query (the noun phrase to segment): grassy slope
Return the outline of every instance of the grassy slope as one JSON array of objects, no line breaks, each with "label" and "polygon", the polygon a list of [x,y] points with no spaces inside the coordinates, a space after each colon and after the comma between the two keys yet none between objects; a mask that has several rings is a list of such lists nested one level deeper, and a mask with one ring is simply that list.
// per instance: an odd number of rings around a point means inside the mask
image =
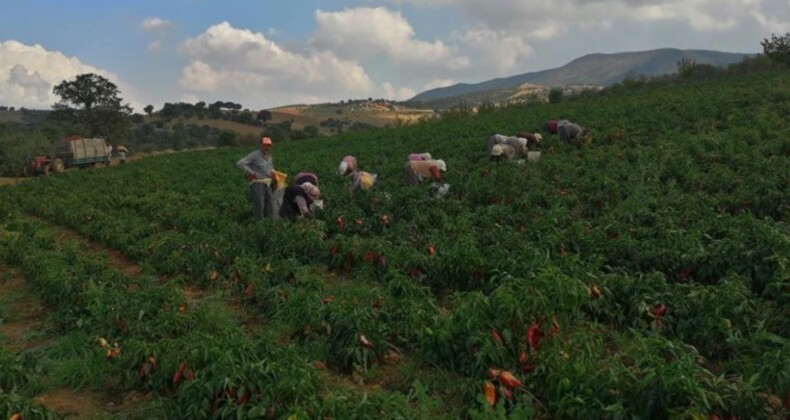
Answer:
[{"label": "grassy slope", "polygon": [[[766,404],[740,379],[717,384],[715,375],[756,376],[758,391],[781,396],[789,386],[787,353],[790,328],[785,281],[790,260],[788,178],[790,133],[785,123],[790,115],[790,75],[772,74],[646,89],[570,103],[504,110],[479,117],[278,145],[275,149],[275,167],[292,174],[305,169],[317,172],[329,208],[318,220],[283,228],[267,223],[249,223],[244,184],[233,164],[247,149],[224,150],[158,157],[109,171],[75,173],[13,188],[25,207],[51,219],[71,222],[91,233],[92,226],[78,224],[87,216],[124,221],[126,241],[98,229],[97,238],[111,237],[118,247],[165,243],[182,230],[186,241],[208,241],[237,259],[239,269],[272,263],[276,270],[296,270],[300,281],[295,286],[262,277],[256,285],[267,299],[284,287],[293,300],[262,309],[274,326],[293,333],[326,319],[340,334],[364,328],[376,342],[392,341],[426,371],[443,370],[462,378],[447,389],[429,381],[430,391],[446,397],[451,389],[471,410],[488,366],[514,369],[523,331],[509,320],[527,323],[556,314],[562,327],[562,340],[548,340],[538,355],[539,370],[522,377],[541,404],[531,403],[521,393],[520,404],[559,417],[601,417],[604,409],[658,417],[716,411],[746,415]],[[483,154],[486,136],[534,129],[542,120],[560,116],[581,122],[593,129],[594,144],[580,149],[547,138],[543,161],[534,166],[490,165]],[[427,151],[447,161],[452,194],[444,201],[431,200],[425,188],[403,189],[401,169],[406,153]],[[331,245],[360,252],[371,248],[388,254],[388,268],[379,273],[361,265],[339,284],[312,277],[303,269],[340,271],[342,264],[325,255]],[[344,154],[356,154],[362,168],[380,174],[374,192],[348,197],[348,183],[332,174]],[[350,367],[340,355],[346,348],[337,332],[331,338],[304,339],[293,348],[307,360],[327,357],[330,367],[343,372]],[[362,300],[383,299],[382,311],[336,312],[319,305],[316,296],[329,294]],[[114,196],[87,209],[63,192],[110,185],[105,192]],[[146,258],[160,271],[176,270],[187,258],[156,247]],[[656,328],[647,311],[659,302],[670,307],[664,328]],[[193,269],[198,279],[215,269],[234,269],[202,258]],[[362,219],[367,227],[338,233],[335,218]],[[503,332],[511,350],[492,346],[489,336],[491,327]],[[595,283],[605,292],[603,298],[589,303],[585,289]],[[303,230],[318,229],[332,237],[315,243]],[[428,273],[415,281],[403,275],[416,264]],[[392,214],[393,226],[383,230],[377,222],[379,214]],[[437,258],[426,258],[426,244],[436,244]],[[709,362],[699,366],[697,353],[682,343],[693,345]],[[188,166],[190,178],[180,176]]]}]

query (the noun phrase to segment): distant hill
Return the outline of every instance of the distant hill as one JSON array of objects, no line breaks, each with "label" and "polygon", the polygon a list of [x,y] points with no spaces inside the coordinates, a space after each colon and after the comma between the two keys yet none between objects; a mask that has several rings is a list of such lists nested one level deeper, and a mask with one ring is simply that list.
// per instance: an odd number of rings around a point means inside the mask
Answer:
[{"label": "distant hill", "polygon": [[716,66],[724,66],[741,61],[748,54],[732,53],[704,50],[684,50],[667,48],[647,51],[606,54],[591,54],[578,58],[559,68],[533,72],[471,84],[461,83],[446,87],[433,89],[420,93],[407,102],[429,102],[449,97],[472,94],[496,90],[509,90],[525,83],[547,86],[590,85],[606,86],[620,82],[630,75],[637,76],[641,75],[652,76],[677,72],[677,62],[684,58],[700,64],[710,64]]}]

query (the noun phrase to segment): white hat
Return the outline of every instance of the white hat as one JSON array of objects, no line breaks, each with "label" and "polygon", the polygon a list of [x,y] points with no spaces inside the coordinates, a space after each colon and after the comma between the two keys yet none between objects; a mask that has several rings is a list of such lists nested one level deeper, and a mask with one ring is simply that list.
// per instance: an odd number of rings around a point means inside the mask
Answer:
[{"label": "white hat", "polygon": [[497,144],[498,145],[494,145],[491,150],[491,156],[498,156],[502,155],[503,151],[503,149],[501,145]]},{"label": "white hat", "polygon": [[420,156],[425,160],[431,160],[431,154],[429,153],[420,153]]},{"label": "white hat", "polygon": [[348,166],[347,162],[345,160],[340,163],[338,170],[339,175],[343,175],[346,173]]},{"label": "white hat", "polygon": [[541,142],[542,138],[541,134],[537,133],[534,133],[534,135],[538,143],[540,143]]},{"label": "white hat", "polygon": [[442,172],[446,172],[446,163],[442,160],[436,160],[436,165]]}]

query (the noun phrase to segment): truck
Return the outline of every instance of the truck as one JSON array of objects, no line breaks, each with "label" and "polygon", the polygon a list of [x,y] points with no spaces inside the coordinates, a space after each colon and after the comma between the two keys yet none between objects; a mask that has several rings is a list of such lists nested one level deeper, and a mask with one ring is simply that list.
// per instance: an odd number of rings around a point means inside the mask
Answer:
[{"label": "truck", "polygon": [[75,135],[73,135],[56,141],[54,149],[54,157],[40,156],[36,156],[30,160],[24,169],[24,175],[27,176],[41,174],[59,173],[69,168],[76,167],[82,168],[87,167],[102,167],[110,162],[107,153],[107,145],[104,139],[100,138],[85,138]]}]

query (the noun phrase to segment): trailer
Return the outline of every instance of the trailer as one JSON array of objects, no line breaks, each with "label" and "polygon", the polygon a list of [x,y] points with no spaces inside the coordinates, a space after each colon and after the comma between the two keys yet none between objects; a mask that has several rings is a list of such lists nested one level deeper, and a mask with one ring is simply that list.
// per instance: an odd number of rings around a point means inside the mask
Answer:
[{"label": "trailer", "polygon": [[69,136],[56,142],[55,147],[55,157],[52,161],[51,168],[53,172],[61,172],[67,168],[76,167],[102,167],[110,162],[107,152],[107,145],[104,139],[100,138],[94,138],[88,139],[78,136]]}]

